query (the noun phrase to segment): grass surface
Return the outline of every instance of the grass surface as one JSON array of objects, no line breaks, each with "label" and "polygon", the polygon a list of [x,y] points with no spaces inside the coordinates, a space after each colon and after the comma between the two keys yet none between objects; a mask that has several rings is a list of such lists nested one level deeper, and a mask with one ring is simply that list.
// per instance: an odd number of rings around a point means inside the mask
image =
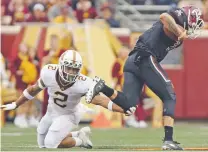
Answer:
[{"label": "grass surface", "polygon": [[[159,151],[162,143],[163,134],[163,129],[146,128],[146,129],[122,128],[118,129],[92,129],[92,141],[94,145],[93,149],[91,151],[149,151],[147,150],[154,151]],[[40,149],[37,147],[36,136],[36,129],[34,128],[24,129],[20,129],[11,124],[7,124],[1,131],[1,151],[88,151],[90,150],[78,148],[66,149]],[[185,148],[185,150],[189,151],[194,150],[203,150],[208,152],[208,123],[177,123],[174,132],[175,132],[174,137],[177,141],[181,143],[181,146]]]}]

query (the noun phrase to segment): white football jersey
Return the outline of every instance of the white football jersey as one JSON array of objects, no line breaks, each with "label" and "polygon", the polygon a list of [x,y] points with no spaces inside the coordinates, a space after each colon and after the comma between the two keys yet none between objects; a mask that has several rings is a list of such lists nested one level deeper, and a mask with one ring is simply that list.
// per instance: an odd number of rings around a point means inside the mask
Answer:
[{"label": "white football jersey", "polygon": [[85,95],[88,90],[88,89],[93,81],[92,79],[82,74],[78,77],[77,81],[71,86],[60,87],[60,83],[61,83],[59,74],[58,73],[58,65],[56,64],[49,64],[47,65],[46,65],[42,68],[38,82],[40,88],[47,88],[48,90],[48,95],[49,95],[47,112],[57,115],[69,114],[78,111],[79,106],[77,106],[81,99],[81,97]]}]

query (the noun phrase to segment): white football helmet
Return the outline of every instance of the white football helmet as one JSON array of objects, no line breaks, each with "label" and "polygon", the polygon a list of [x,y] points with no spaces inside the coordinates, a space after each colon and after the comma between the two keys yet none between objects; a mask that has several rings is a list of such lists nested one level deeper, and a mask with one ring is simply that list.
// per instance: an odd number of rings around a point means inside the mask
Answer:
[{"label": "white football helmet", "polygon": [[69,50],[65,51],[60,57],[59,60],[59,74],[61,78],[65,81],[70,83],[74,83],[77,79],[77,78],[80,74],[80,71],[82,67],[82,58],[78,52],[74,50]]}]

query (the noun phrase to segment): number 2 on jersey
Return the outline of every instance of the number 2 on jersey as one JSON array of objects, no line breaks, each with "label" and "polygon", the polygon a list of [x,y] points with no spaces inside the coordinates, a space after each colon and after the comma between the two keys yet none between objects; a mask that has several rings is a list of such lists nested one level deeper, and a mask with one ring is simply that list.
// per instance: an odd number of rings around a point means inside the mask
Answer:
[{"label": "number 2 on jersey", "polygon": [[50,65],[48,65],[48,69],[52,70],[56,70],[56,66]]},{"label": "number 2 on jersey", "polygon": [[65,94],[61,92],[58,91],[54,93],[57,95],[57,98],[54,98],[54,103],[59,106],[63,108],[64,108],[68,105],[66,105],[67,98],[68,100],[68,95]]}]

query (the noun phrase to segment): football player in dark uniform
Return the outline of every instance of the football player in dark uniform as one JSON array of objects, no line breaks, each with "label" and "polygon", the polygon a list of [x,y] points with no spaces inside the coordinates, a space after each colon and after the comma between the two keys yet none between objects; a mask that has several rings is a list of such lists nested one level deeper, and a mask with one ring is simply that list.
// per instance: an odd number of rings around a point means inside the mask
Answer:
[{"label": "football player in dark uniform", "polygon": [[114,90],[104,84],[104,81],[98,78],[95,79],[96,82],[89,91],[86,97],[86,101],[89,102],[98,92],[102,92],[107,96],[115,103],[122,107],[126,112],[134,110],[143,87],[144,83],[163,101],[163,119],[165,135],[164,140],[162,147],[163,150],[182,150],[182,149],[177,142],[173,141],[173,135],[174,115],[176,100],[176,95],[172,84],[166,73],[161,66],[159,62],[163,60],[169,51],[180,46],[185,38],[189,38],[193,39],[198,36],[197,31],[199,29],[203,26],[203,21],[201,18],[201,11],[197,8],[193,6],[188,6],[181,8],[174,8],[160,15],[160,20],[155,23],[152,27],[141,35],[138,40],[134,48],[130,53],[124,67],[124,80],[123,93]]}]

